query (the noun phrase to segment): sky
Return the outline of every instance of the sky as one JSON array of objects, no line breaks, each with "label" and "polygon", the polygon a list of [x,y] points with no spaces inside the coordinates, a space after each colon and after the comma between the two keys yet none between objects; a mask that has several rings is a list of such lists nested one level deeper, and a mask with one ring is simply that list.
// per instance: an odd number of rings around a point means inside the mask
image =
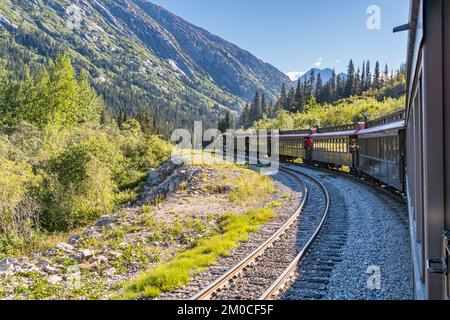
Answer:
[{"label": "sky", "polygon": [[382,65],[388,63],[390,69],[397,69],[406,59],[407,33],[392,33],[393,28],[408,22],[410,0],[258,0],[150,0],[155,3],[182,17],[188,21],[207,30],[248,51],[264,61],[273,65],[285,73],[306,72],[312,67],[323,68],[327,67],[334,68],[339,72],[346,72],[349,60],[353,59],[357,67],[362,65],[363,60],[372,60],[372,67],[378,59]]}]

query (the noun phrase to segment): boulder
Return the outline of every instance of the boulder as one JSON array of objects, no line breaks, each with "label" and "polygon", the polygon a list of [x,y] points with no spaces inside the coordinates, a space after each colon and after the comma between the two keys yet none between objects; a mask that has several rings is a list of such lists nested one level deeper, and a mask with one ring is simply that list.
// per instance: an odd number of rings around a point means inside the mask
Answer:
[{"label": "boulder", "polygon": [[50,265],[51,263],[51,261],[47,259],[43,258],[40,258],[38,261],[37,265],[40,267],[45,267]]},{"label": "boulder", "polygon": [[80,235],[76,235],[72,236],[68,241],[68,244],[73,245],[71,246],[75,245],[80,238]]},{"label": "boulder", "polygon": [[81,251],[82,258],[83,260],[87,260],[91,259],[94,255],[91,250],[87,249],[85,249]]},{"label": "boulder", "polygon": [[57,248],[62,251],[66,253],[72,253],[74,251],[74,247],[70,244],[61,242],[57,244],[56,247]]},{"label": "boulder", "polygon": [[57,275],[50,275],[52,276],[48,277],[47,281],[50,283],[55,285],[63,281],[63,278]]},{"label": "boulder", "polygon": [[60,270],[56,268],[49,265],[45,266],[44,265],[43,271],[48,274],[57,274],[59,271]]},{"label": "boulder", "polygon": [[18,264],[18,260],[13,258],[5,258],[7,259],[0,260],[0,267],[4,265],[16,265]]}]

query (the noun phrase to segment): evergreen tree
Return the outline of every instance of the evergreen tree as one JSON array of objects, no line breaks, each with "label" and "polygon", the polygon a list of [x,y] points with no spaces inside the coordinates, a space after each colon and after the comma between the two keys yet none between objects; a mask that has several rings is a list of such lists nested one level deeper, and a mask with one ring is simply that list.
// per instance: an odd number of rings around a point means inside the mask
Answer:
[{"label": "evergreen tree", "polygon": [[270,111],[266,101],[265,94],[263,94],[261,98],[261,115],[262,117],[267,116],[265,117],[270,117]]},{"label": "evergreen tree", "polygon": [[297,86],[295,94],[295,110],[298,112],[303,112],[303,91],[301,81],[302,80],[298,79],[297,84]]},{"label": "evergreen tree", "polygon": [[287,93],[286,88],[284,83],[283,82],[279,98],[277,104],[277,112],[281,110],[286,108],[287,102]]},{"label": "evergreen tree", "polygon": [[313,67],[310,72],[310,76],[307,91],[307,98],[306,96],[307,101],[308,101],[315,96],[315,92],[316,78],[315,71]]},{"label": "evergreen tree", "polygon": [[250,107],[249,120],[249,127],[251,127],[254,123],[255,122],[261,119],[261,98],[259,92],[256,92],[255,95],[254,99]]},{"label": "evergreen tree", "polygon": [[317,77],[315,92],[315,96],[318,102],[320,103],[324,102],[323,98],[323,83],[320,72]]},{"label": "evergreen tree", "polygon": [[366,85],[366,66],[365,61],[363,61],[361,77],[360,88],[359,90],[361,93],[365,91]]},{"label": "evergreen tree", "polygon": [[336,99],[337,93],[337,78],[335,68],[333,68],[332,75],[330,82],[330,87],[329,91],[330,91],[329,95],[329,99],[332,101],[334,101]]},{"label": "evergreen tree", "polygon": [[218,130],[223,133],[225,133],[225,132],[233,127],[233,123],[231,113],[229,110],[224,117],[219,119]]},{"label": "evergreen tree", "polygon": [[287,104],[286,110],[290,112],[295,112],[296,110],[295,89],[294,91],[294,89],[292,86],[291,88],[288,95]]},{"label": "evergreen tree", "polygon": [[377,61],[375,67],[374,76],[373,85],[373,89],[377,90],[381,88],[381,78],[380,69],[380,65],[379,61]]},{"label": "evergreen tree", "polygon": [[352,60],[350,60],[348,67],[347,78],[344,91],[344,96],[345,98],[349,97],[354,94],[355,74],[355,69],[354,64]]},{"label": "evergreen tree", "polygon": [[361,86],[361,70],[358,68],[355,78],[354,85],[353,94],[356,95],[360,95],[362,91],[360,90]]},{"label": "evergreen tree", "polygon": [[141,129],[143,133],[153,133],[154,131],[152,118],[148,109],[145,108],[140,106],[137,110],[135,119],[140,123]]},{"label": "evergreen tree", "polygon": [[367,61],[366,64],[366,68],[365,85],[365,90],[363,91],[366,91],[370,89],[372,85],[372,78],[370,65],[370,61]]},{"label": "evergreen tree", "polygon": [[241,125],[243,129],[245,129],[249,128],[249,122],[250,108],[248,103],[247,103],[242,113],[240,120],[240,125]]},{"label": "evergreen tree", "polygon": [[385,83],[389,81],[389,70],[387,62],[385,65],[384,76],[383,82]]}]

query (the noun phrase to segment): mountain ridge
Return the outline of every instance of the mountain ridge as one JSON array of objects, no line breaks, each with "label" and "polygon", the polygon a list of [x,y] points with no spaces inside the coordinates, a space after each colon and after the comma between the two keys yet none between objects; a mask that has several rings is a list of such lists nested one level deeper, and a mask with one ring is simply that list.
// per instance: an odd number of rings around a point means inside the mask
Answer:
[{"label": "mountain ridge", "polygon": [[[165,130],[192,125],[193,120],[204,120],[211,125],[228,110],[239,112],[246,101],[251,99],[255,91],[263,92],[269,98],[275,98],[283,84],[292,84],[289,78],[273,66],[260,60],[247,51],[221,38],[146,0],[78,0],[75,8],[68,0],[9,0],[0,2],[0,51],[17,77],[24,77],[20,72],[28,63],[34,72],[61,51],[67,51],[72,58],[77,69],[85,68],[89,71],[95,88],[102,96],[109,109],[116,113],[120,111],[132,114],[136,112],[135,108],[142,106],[150,110],[153,117],[158,117]],[[80,28],[68,29],[68,23],[78,9],[81,14]],[[16,59],[20,55],[27,59]]]}]

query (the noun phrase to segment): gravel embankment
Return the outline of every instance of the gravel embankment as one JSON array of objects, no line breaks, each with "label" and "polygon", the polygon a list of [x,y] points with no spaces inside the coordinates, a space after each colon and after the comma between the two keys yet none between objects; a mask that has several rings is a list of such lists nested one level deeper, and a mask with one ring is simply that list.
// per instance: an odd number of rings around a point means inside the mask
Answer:
[{"label": "gravel embankment", "polygon": [[[413,287],[412,264],[410,249],[410,240],[406,206],[397,199],[381,191],[367,185],[334,173],[296,167],[296,168],[316,177],[328,188],[331,195],[331,215],[341,215],[346,222],[345,243],[340,250],[340,255],[332,269],[330,278],[326,281],[326,293],[321,299],[334,300],[405,300],[414,299]],[[318,240],[317,247],[322,242],[330,241],[325,234]],[[299,273],[308,272],[300,266]],[[379,273],[379,282],[376,281]],[[293,299],[292,295],[288,298]]]}]

